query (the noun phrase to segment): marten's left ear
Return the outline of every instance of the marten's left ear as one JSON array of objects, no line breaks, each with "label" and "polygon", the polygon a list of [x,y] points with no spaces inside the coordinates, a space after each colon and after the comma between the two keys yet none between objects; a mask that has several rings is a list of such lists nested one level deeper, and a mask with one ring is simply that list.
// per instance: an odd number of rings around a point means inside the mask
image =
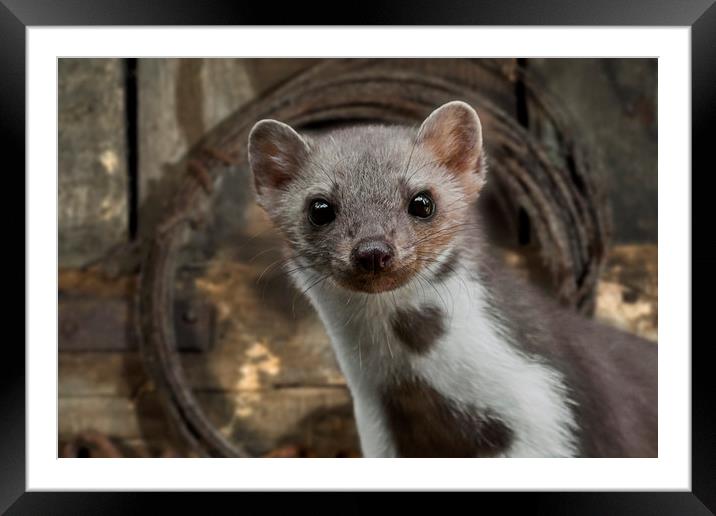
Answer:
[{"label": "marten's left ear", "polygon": [[478,190],[482,187],[485,179],[482,145],[482,130],[479,118],[475,110],[465,102],[459,101],[453,101],[443,105],[431,113],[420,127],[418,135],[418,142],[430,151],[437,159],[439,164],[445,167],[455,174],[465,185]]},{"label": "marten's left ear", "polygon": [[285,189],[292,180],[297,176],[309,153],[308,143],[294,130],[286,124],[273,120],[268,119],[257,122],[249,134],[248,153],[248,159],[254,178],[254,185],[260,203],[278,191]]}]

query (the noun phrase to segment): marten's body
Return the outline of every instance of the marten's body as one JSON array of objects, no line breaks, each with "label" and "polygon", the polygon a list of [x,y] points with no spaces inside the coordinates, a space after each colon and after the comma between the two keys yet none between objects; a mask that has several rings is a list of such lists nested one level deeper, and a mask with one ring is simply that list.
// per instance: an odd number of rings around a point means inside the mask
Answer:
[{"label": "marten's body", "polygon": [[312,301],[327,329],[351,391],[364,455],[378,457],[605,457],[648,457],[657,455],[656,345],[566,311],[513,277],[491,257],[474,206],[486,176],[480,121],[473,109],[461,102],[452,102],[435,111],[416,132],[406,128],[368,127],[345,129],[307,140],[279,121],[262,121],[251,132],[249,154],[259,201],[286,238],[289,268],[299,287]]}]

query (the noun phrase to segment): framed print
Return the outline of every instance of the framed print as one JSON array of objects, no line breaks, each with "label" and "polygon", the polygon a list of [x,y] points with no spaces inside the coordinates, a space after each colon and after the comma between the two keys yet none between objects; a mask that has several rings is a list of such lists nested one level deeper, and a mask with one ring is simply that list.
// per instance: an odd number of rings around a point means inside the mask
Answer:
[{"label": "framed print", "polygon": [[235,491],[270,490],[531,491],[516,499],[552,513],[597,511],[708,514],[714,508],[714,436],[707,339],[694,339],[693,289],[711,289],[714,248],[706,210],[697,207],[692,168],[704,161],[713,117],[712,70],[716,9],[709,0],[673,5],[550,2],[518,7],[512,2],[432,7],[420,2],[408,11],[365,6],[351,18],[316,21],[303,12],[236,11],[229,3],[144,6],[5,1],[0,9],[5,76],[2,95],[6,150],[26,172],[26,343],[3,378],[6,416],[0,506],[11,513],[71,513],[78,502],[96,512],[128,503],[123,494],[61,495],[54,491]]}]

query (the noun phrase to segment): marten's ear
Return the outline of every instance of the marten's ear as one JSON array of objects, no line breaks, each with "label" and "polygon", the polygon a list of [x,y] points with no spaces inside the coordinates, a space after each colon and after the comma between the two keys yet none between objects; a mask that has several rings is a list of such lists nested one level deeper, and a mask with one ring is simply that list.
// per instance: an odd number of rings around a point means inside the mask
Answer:
[{"label": "marten's ear", "polygon": [[485,173],[482,153],[482,130],[479,118],[475,110],[465,102],[459,101],[453,101],[443,105],[431,113],[420,127],[417,138],[419,143],[429,150],[437,159],[439,164],[447,168],[467,184],[479,190],[484,182]]},{"label": "marten's ear", "polygon": [[309,150],[307,142],[294,130],[290,126],[275,120],[266,119],[256,123],[250,132],[248,147],[248,161],[254,177],[254,183],[259,199],[270,191],[284,188],[296,175],[307,158]]}]

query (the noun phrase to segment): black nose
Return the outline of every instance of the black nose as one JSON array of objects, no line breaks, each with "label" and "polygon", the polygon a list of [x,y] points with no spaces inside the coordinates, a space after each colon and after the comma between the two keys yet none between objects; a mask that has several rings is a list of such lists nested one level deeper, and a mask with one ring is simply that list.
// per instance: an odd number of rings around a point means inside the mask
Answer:
[{"label": "black nose", "polygon": [[392,261],[394,254],[393,247],[387,242],[383,240],[371,239],[359,242],[353,250],[352,254],[352,258],[356,266],[361,269],[368,272],[379,272],[388,268]]}]

